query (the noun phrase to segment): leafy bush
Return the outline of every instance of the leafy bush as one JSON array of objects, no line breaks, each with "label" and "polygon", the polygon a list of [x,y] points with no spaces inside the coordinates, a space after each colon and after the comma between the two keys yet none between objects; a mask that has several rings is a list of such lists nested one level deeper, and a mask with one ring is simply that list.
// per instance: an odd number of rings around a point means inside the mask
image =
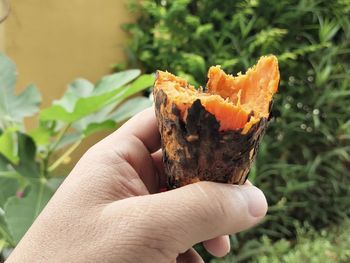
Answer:
[{"label": "leafy bush", "polygon": [[350,18],[348,14],[350,10],[350,2],[342,0],[332,1],[321,0],[281,1],[268,0],[224,1],[213,0],[149,1],[145,0],[140,5],[130,3],[131,10],[138,12],[139,18],[136,23],[125,25],[125,29],[133,35],[128,50],[131,65],[138,63],[151,73],[157,69],[167,70],[187,78],[190,82],[204,85],[206,79],[205,72],[209,66],[219,64],[228,72],[236,72],[243,71],[254,63],[262,55],[270,53],[276,54],[279,58],[281,74],[280,92],[275,101],[273,113],[274,119],[269,128],[262,144],[255,164],[249,178],[265,192],[270,206],[268,215],[264,223],[256,229],[232,238],[239,241],[234,253],[240,253],[253,237],[264,234],[271,238],[292,237],[295,233],[295,220],[307,221],[316,228],[327,226],[342,219],[350,214],[349,184],[350,150],[350,103]]},{"label": "leafy bush", "polygon": [[[51,197],[63,178],[55,176],[55,169],[66,161],[69,156],[85,138],[98,131],[115,129],[120,123],[139,111],[151,105],[150,99],[141,96],[135,97],[123,103],[129,97],[151,86],[154,80],[152,75],[140,75],[140,70],[129,70],[106,76],[99,81],[95,85],[85,79],[77,79],[68,85],[68,89],[60,100],[54,101],[51,106],[45,109],[39,110],[41,99],[40,93],[34,85],[30,85],[19,95],[14,95],[14,87],[16,80],[16,69],[14,64],[4,55],[0,53],[0,253],[3,248],[15,246]],[[38,114],[39,120],[38,126],[32,130],[25,130],[23,118]]]},{"label": "leafy bush", "polygon": [[[345,263],[350,261],[350,241],[349,237],[350,233],[350,221],[347,220],[339,226],[318,232],[309,226],[297,227],[297,240],[292,242],[285,239],[282,239],[275,243],[272,243],[270,239],[265,236],[258,241],[255,240],[246,251],[242,251],[239,256],[230,256],[222,260],[212,260],[211,263],[220,262],[244,262],[246,258],[252,258],[251,263],[294,263],[298,262],[321,263]],[[254,253],[251,253],[253,250],[254,246]]]},{"label": "leafy bush", "polygon": [[131,11],[139,13],[137,22],[123,26],[133,37],[127,49],[131,65],[139,64],[149,72],[153,72],[157,69],[167,70],[186,77],[193,83],[205,84],[207,67],[218,64],[229,73],[243,71],[255,63],[261,55],[272,53],[278,56],[281,74],[280,92],[276,98],[272,114],[274,118],[261,145],[255,165],[250,174],[250,179],[265,192],[270,206],[268,215],[264,223],[252,232],[248,232],[237,236],[239,240],[248,240],[257,234],[265,234],[271,238],[292,237],[295,233],[294,220],[307,221],[317,228],[329,225],[350,215],[350,178],[349,174],[350,160],[350,103],[350,16],[350,2],[343,0],[330,1],[324,0],[298,0],[288,1],[262,0],[212,1],[196,0],[166,0],[156,1],[146,0],[138,4],[134,2],[130,3]]}]

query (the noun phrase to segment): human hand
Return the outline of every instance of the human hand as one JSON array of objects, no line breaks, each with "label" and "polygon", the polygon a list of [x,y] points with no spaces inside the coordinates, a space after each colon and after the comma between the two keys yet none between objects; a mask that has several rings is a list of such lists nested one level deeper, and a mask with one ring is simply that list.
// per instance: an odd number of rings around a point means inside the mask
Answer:
[{"label": "human hand", "polygon": [[266,200],[262,192],[254,186],[248,184],[241,186],[208,182],[200,182],[170,191],[159,193],[160,189],[165,186],[166,181],[161,160],[160,137],[157,127],[154,109],[147,109],[130,120],[114,133],[88,150],[60,187],[8,259],[9,262],[204,262],[191,246],[202,241],[205,248],[215,256],[223,256],[230,250],[228,235],[250,228],[259,222],[265,215],[267,208]]}]

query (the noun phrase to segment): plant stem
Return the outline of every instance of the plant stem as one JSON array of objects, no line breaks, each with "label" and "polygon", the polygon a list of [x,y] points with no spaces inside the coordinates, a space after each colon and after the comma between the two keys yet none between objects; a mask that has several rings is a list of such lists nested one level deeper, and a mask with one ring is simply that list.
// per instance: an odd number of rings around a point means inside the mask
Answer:
[{"label": "plant stem", "polygon": [[3,237],[8,244],[13,247],[15,247],[15,243],[12,238],[11,236],[4,227],[3,228],[1,224],[0,226],[0,232]]},{"label": "plant stem", "polygon": [[82,141],[82,139],[79,140],[74,143],[74,144],[69,147],[67,151],[50,166],[47,170],[49,172],[51,172],[55,170],[64,160],[66,158],[79,146]]},{"label": "plant stem", "polygon": [[42,175],[43,177],[47,177],[49,172],[49,164],[50,158],[52,154],[57,147],[60,142],[65,134],[68,130],[70,128],[71,124],[69,123],[58,133],[57,138],[55,142],[50,149],[50,147],[49,146],[46,157],[43,160]]},{"label": "plant stem", "polygon": [[68,124],[61,130],[57,136],[57,140],[56,141],[48,152],[48,155],[49,157],[56,148],[62,139],[65,134],[68,130],[70,128],[71,124],[70,123]]}]

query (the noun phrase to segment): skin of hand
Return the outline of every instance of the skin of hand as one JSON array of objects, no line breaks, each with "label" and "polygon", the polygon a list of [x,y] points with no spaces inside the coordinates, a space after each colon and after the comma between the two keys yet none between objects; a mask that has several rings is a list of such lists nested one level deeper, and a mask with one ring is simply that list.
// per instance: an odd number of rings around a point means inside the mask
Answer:
[{"label": "skin of hand", "polygon": [[157,262],[204,262],[192,245],[202,242],[207,251],[216,256],[223,256],[229,252],[230,246],[228,235],[253,227],[263,218],[267,210],[267,202],[262,192],[249,183],[241,186],[208,182],[200,182],[169,191],[159,193],[159,189],[165,186],[165,181],[160,146],[160,137],[157,126],[154,109],[150,108],[140,113],[127,122],[118,130],[89,149],[77,164],[33,224],[6,262]]}]

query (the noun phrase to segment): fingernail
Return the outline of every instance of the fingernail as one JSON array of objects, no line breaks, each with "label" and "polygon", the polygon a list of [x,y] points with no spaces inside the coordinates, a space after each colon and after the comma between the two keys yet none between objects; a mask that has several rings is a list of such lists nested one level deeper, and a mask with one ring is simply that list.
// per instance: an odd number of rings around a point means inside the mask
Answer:
[{"label": "fingernail", "polygon": [[262,217],[266,214],[267,210],[267,202],[265,197],[262,191],[256,187],[254,186],[247,185],[243,185],[242,187],[243,189],[242,193],[243,192],[247,198],[248,204],[249,213],[254,217]]}]

